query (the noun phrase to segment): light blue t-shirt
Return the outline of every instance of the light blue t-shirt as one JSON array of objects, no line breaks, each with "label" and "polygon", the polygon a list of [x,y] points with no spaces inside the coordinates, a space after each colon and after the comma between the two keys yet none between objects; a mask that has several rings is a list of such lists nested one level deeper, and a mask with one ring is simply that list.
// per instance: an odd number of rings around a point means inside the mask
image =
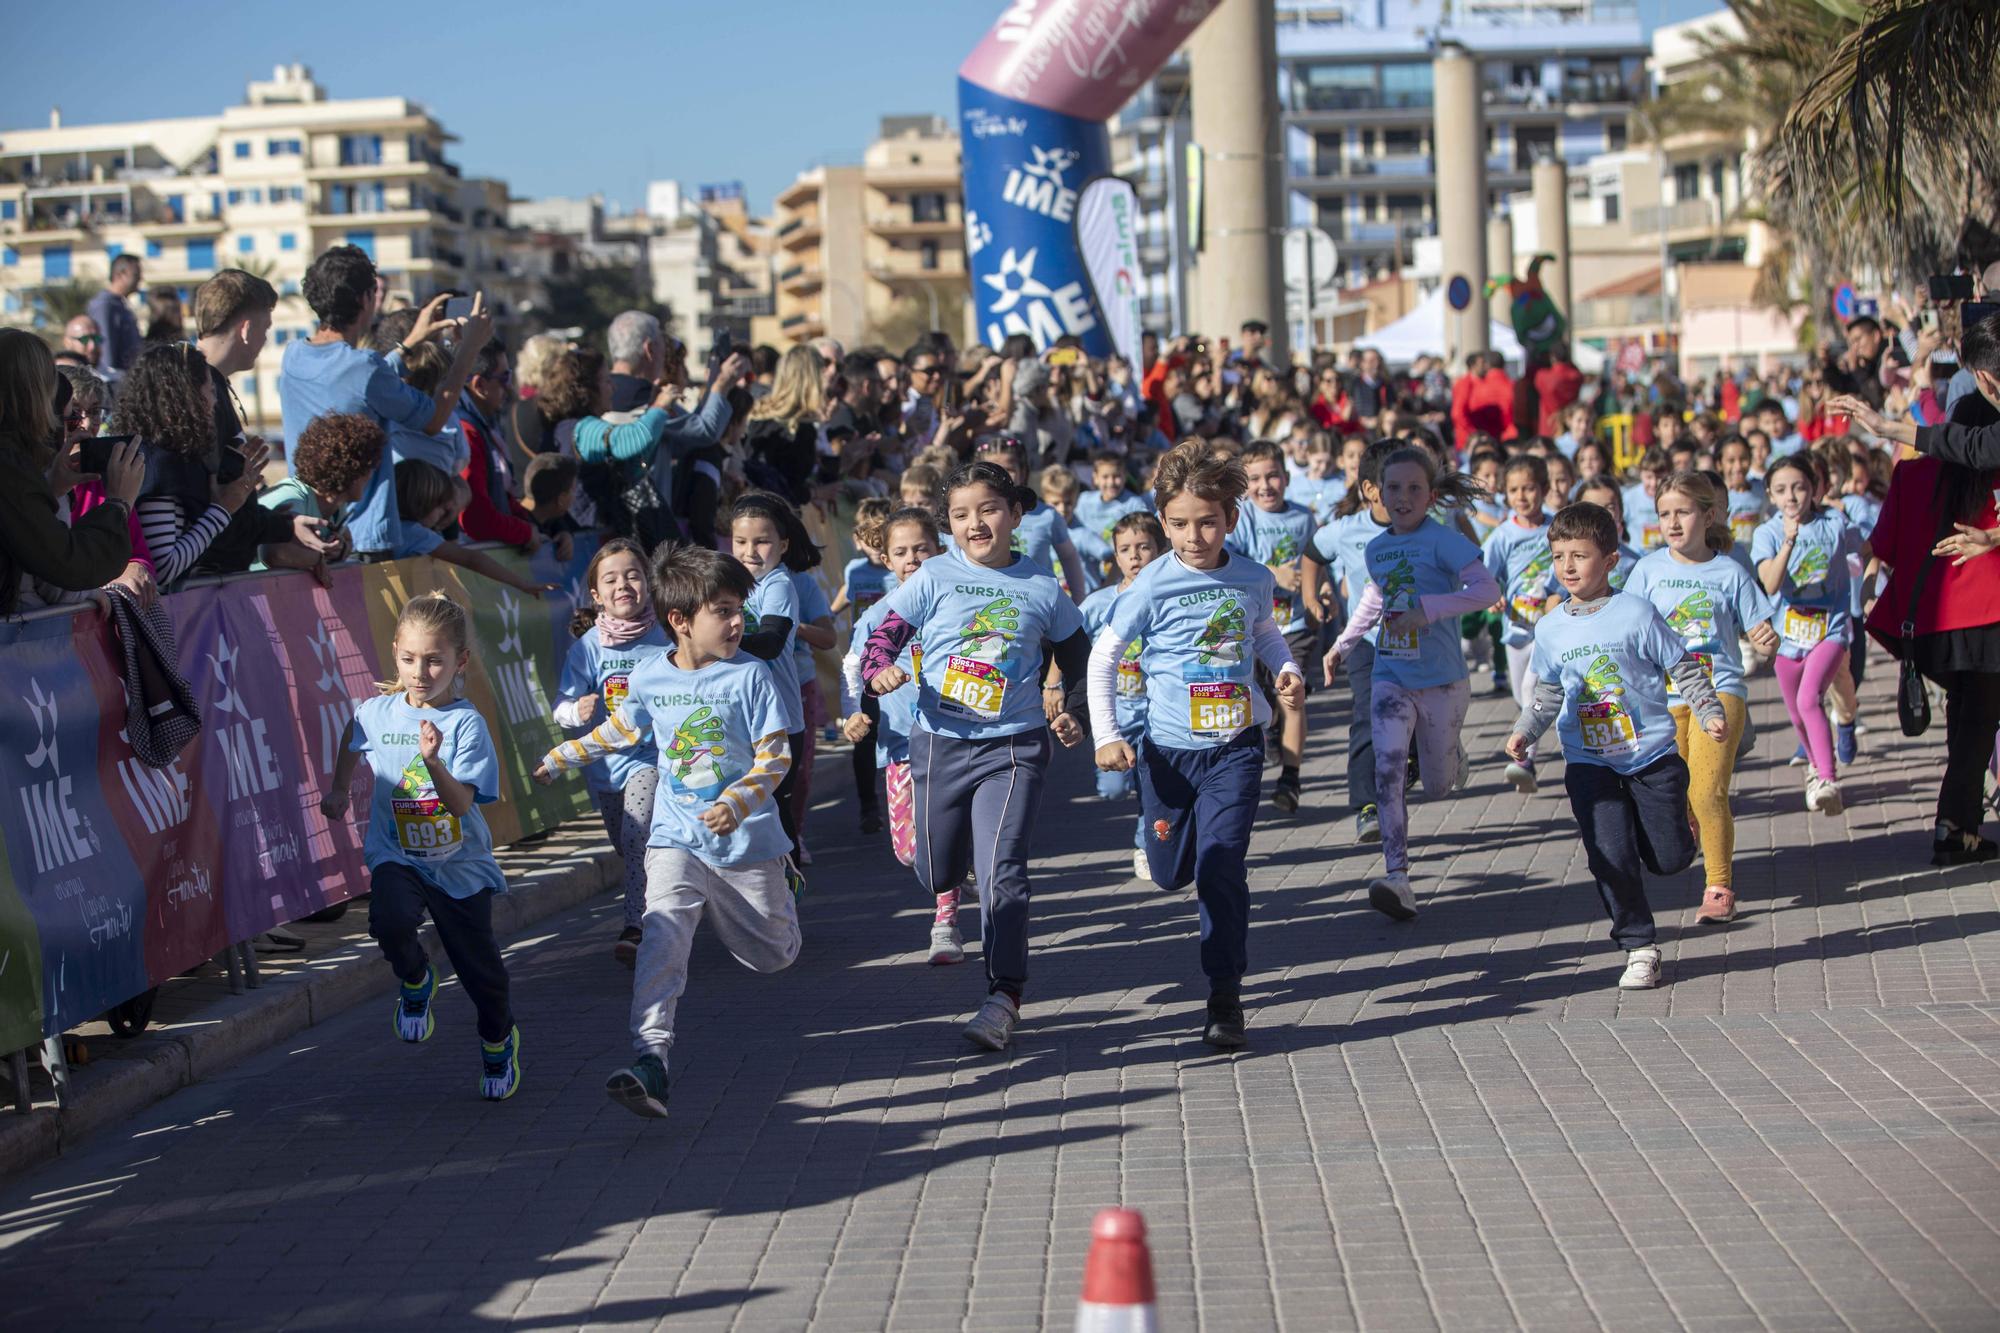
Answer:
[{"label": "light blue t-shirt", "polygon": [[453,477],[461,476],[469,460],[458,425],[455,419],[437,434],[424,434],[419,427],[395,423],[388,428],[389,448],[397,462],[412,460],[426,463]]},{"label": "light blue t-shirt", "polygon": [[[1320,561],[1329,567],[1345,606],[1351,609],[1367,581],[1366,548],[1375,538],[1388,530],[1387,526],[1376,522],[1367,508],[1353,514],[1338,518],[1320,529],[1314,538],[1313,549]],[[1372,646],[1378,641],[1379,626],[1366,632],[1363,639]]]},{"label": "light blue t-shirt", "polygon": [[[1239,506],[1237,524],[1225,542],[1228,548],[1272,569],[1289,566],[1296,574],[1302,568],[1302,558],[1311,545],[1316,525],[1311,511],[1303,505],[1287,500],[1283,509],[1270,513],[1249,502]],[[1277,589],[1274,582],[1272,614],[1282,632],[1289,635],[1304,631],[1309,625],[1302,595]]]},{"label": "light blue t-shirt", "polygon": [[1799,452],[1804,448],[1806,443],[1802,434],[1796,432],[1771,439],[1769,458],[1773,461]]},{"label": "light blue t-shirt", "polygon": [[[558,701],[568,703],[593,693],[600,697],[600,711],[590,720],[593,726],[602,717],[614,714],[628,693],[630,673],[641,661],[671,647],[667,632],[656,623],[643,637],[614,649],[604,648],[598,629],[590,628],[571,645],[558,679]],[[650,734],[642,745],[614,753],[585,767],[586,786],[594,793],[621,791],[635,772],[656,766],[656,752]]]},{"label": "light blue t-shirt", "polygon": [[[1119,732],[1127,741],[1136,744],[1138,736],[1143,733],[1147,712],[1146,682],[1140,659],[1144,645],[1142,640],[1136,639],[1128,645],[1119,662],[1115,708]],[[1079,608],[1086,632],[1094,642],[1109,623],[1113,609],[1126,590],[1113,585],[1099,589],[1084,599]]]},{"label": "light blue t-shirt", "polygon": [[1061,563],[1056,553],[1057,543],[1068,541],[1067,524],[1053,506],[1039,501],[1033,509],[1025,511],[1013,534],[1011,544],[1012,550],[1052,576],[1061,574]]},{"label": "light blue t-shirt", "polygon": [[[915,716],[917,688],[914,682],[922,656],[921,642],[912,638],[899,655],[895,664],[913,679],[888,694],[875,696],[878,714],[875,736],[878,767],[909,760],[909,739]],[[856,618],[852,632],[852,643],[861,646],[881,623],[888,609],[886,600],[878,600]]]},{"label": "light blue t-shirt", "polygon": [[1308,475],[1294,478],[1288,483],[1286,498],[1310,510],[1317,525],[1323,525],[1332,520],[1334,510],[1348,490],[1346,478],[1337,472],[1327,477],[1315,478]]},{"label": "light blue t-shirt", "polygon": [[1663,538],[1655,499],[1645,494],[1643,483],[1636,483],[1625,488],[1621,496],[1625,529],[1630,541],[1643,553],[1662,544]]},{"label": "light blue t-shirt", "polygon": [[1269,568],[1253,558],[1232,551],[1223,565],[1213,570],[1195,570],[1171,553],[1145,567],[1113,605],[1107,628],[1120,639],[1144,642],[1139,659],[1147,697],[1146,733],[1160,748],[1186,750],[1226,746],[1247,728],[1269,722],[1269,707],[1255,681],[1254,628],[1269,614],[1274,586]]},{"label": "light blue t-shirt", "polygon": [[1420,597],[1461,591],[1460,570],[1481,560],[1480,550],[1460,534],[1428,518],[1407,535],[1387,528],[1367,545],[1365,556],[1368,578],[1382,593],[1382,622],[1376,643],[1375,675],[1408,689],[1429,688],[1465,679],[1468,675],[1456,616],[1427,625],[1413,635],[1398,637],[1387,623],[1398,612],[1420,608]]},{"label": "light blue t-shirt", "polygon": [[1511,514],[1490,534],[1482,548],[1482,560],[1502,588],[1505,619],[1503,630],[1505,645],[1523,648],[1534,638],[1534,627],[1540,620],[1554,587],[1552,554],[1547,521],[1527,527]]},{"label": "light blue t-shirt", "polygon": [[1757,528],[1770,514],[1764,481],[1754,478],[1749,478],[1744,491],[1726,490],[1727,512],[1732,535],[1737,543],[1747,546],[1753,538]]},{"label": "light blue t-shirt", "polygon": [[[1822,508],[1807,522],[1802,523],[1776,597],[1774,625],[1780,636],[1780,655],[1796,659],[1804,657],[1821,642],[1849,643],[1851,632],[1851,577],[1848,556],[1859,552],[1860,536],[1839,510]],[[1758,565],[1776,556],[1783,545],[1784,520],[1781,514],[1760,525],[1752,539],[1752,560]]]},{"label": "light blue t-shirt", "polygon": [[779,652],[767,663],[787,721],[787,734],[803,731],[804,717],[800,694],[800,677],[795,653],[796,627],[803,618],[798,590],[790,571],[780,564],[756,582],[744,606],[745,635],[754,634],[765,617],[781,617],[790,621],[794,627]]},{"label": "light blue t-shirt", "polygon": [[[365,863],[371,871],[387,864],[404,864],[452,898],[469,898],[484,890],[504,891],[507,883],[494,858],[491,833],[478,807],[500,798],[500,762],[485,722],[471,702],[460,699],[440,708],[416,708],[400,692],[358,702],[349,750],[365,756],[374,776],[369,823],[363,849]],[[429,767],[419,756],[421,724],[429,720],[443,734],[438,761],[450,775],[473,789],[475,804],[463,817],[453,815],[438,797]]]},{"label": "light blue t-shirt", "polygon": [[1699,564],[1684,563],[1664,548],[1642,558],[1627,583],[1624,591],[1648,599],[1683,640],[1687,651],[1701,661],[1718,692],[1747,699],[1739,641],[1746,629],[1771,619],[1775,608],[1755,580],[1737,561],[1718,554]]},{"label": "light blue t-shirt", "polygon": [[[1851,494],[1842,497],[1840,508],[1863,541],[1870,540],[1884,506],[1884,501],[1868,494]],[[1870,590],[1865,575],[1858,542],[1849,557],[1850,585],[1850,613],[1858,623],[1863,619]]]},{"label": "light blue t-shirt", "polygon": [[894,581],[887,567],[877,563],[865,556],[857,556],[849,561],[843,572],[843,590],[856,618],[887,595]]},{"label": "light blue t-shirt", "polygon": [[791,723],[775,685],[775,673],[747,653],[690,672],[674,664],[672,653],[657,653],[632,669],[620,716],[627,726],[656,736],[659,777],[648,846],[685,849],[711,865],[725,867],[766,862],[788,854],[791,848],[772,797],[759,800],[728,837],[717,836],[700,816],[755,766],[759,740],[785,734]]},{"label": "light blue t-shirt", "polygon": [[[831,604],[815,573],[806,571],[792,573],[800,604],[798,624],[809,624],[821,618],[831,616]],[[795,670],[802,689],[806,683],[817,679],[813,648],[795,634],[791,646]]]},{"label": "light blue t-shirt", "polygon": [[1152,504],[1144,494],[1129,490],[1123,491],[1113,500],[1105,501],[1099,491],[1087,490],[1079,498],[1075,507],[1074,524],[1094,533],[1107,548],[1113,546],[1112,529],[1119,520],[1129,514],[1137,512],[1151,512]]},{"label": "light blue t-shirt", "polygon": [[[321,344],[295,339],[284,347],[279,383],[283,428],[288,449],[294,447],[308,425],[319,417],[340,413],[359,413],[372,417],[388,431],[394,424],[421,430],[435,412],[435,400],[404,383],[379,355],[337,341]],[[350,509],[347,523],[354,551],[388,551],[403,554],[393,475],[394,453],[385,447],[361,499]]]},{"label": "light blue t-shirt", "polygon": [[1676,751],[1676,726],[1669,709],[1665,672],[1687,654],[1686,642],[1672,630],[1647,598],[1615,592],[1598,611],[1580,616],[1565,608],[1546,617],[1537,628],[1530,668],[1537,679],[1559,683],[1565,696],[1557,727],[1566,761],[1598,764],[1629,775]]},{"label": "light blue t-shirt", "polygon": [[1044,645],[1056,644],[1082,631],[1081,615],[1047,572],[1022,556],[1002,570],[975,564],[955,549],[926,563],[881,604],[915,629],[924,646],[918,693],[918,725],[937,734],[980,740],[1018,734],[1048,725],[1040,703]]}]

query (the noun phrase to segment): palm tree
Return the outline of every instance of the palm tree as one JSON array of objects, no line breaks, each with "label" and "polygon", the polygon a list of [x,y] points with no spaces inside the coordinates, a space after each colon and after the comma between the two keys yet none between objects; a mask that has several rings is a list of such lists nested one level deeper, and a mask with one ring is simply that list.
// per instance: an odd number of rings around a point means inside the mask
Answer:
[{"label": "palm tree", "polygon": [[73,278],[66,281],[47,283],[24,292],[34,326],[45,333],[58,333],[70,319],[86,313],[90,301],[100,289],[100,285]]}]

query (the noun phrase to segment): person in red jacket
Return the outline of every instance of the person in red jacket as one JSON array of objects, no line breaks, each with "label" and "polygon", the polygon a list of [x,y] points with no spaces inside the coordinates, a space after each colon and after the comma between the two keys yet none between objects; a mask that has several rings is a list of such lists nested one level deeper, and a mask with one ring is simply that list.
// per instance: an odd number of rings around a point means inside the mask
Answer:
[{"label": "person in red jacket", "polygon": [[1502,440],[1517,437],[1513,415],[1513,383],[1496,356],[1483,352],[1475,352],[1466,357],[1466,373],[1453,388],[1452,420],[1456,438],[1460,441],[1468,440],[1473,433],[1484,432]]},{"label": "person in red jacket", "polygon": [[1572,362],[1566,345],[1554,349],[1550,363],[1540,367],[1533,373],[1533,382],[1539,401],[1539,421],[1536,434],[1553,437],[1561,433],[1563,412],[1579,398],[1583,375]]},{"label": "person in red jacket", "polygon": [[463,476],[470,490],[470,500],[460,516],[460,527],[469,540],[502,542],[532,555],[544,540],[528,512],[513,495],[506,442],[497,423],[504,421],[512,396],[511,366],[504,344],[494,338],[480,350],[460,398],[455,421],[470,454]]}]

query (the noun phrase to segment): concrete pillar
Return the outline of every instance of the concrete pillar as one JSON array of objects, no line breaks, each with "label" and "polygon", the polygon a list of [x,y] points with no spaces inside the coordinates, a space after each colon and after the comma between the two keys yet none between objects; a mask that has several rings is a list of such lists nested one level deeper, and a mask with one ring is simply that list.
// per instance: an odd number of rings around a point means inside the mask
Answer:
[{"label": "concrete pillar", "polygon": [[1463,275],[1471,285],[1474,299],[1463,317],[1454,316],[1447,307],[1445,338],[1452,370],[1456,374],[1468,352],[1489,350],[1483,286],[1488,275],[1484,220],[1488,212],[1485,173],[1485,138],[1477,65],[1462,45],[1448,41],[1440,46],[1433,67],[1437,207],[1444,279]]},{"label": "concrete pillar", "polygon": [[1280,247],[1284,227],[1281,122],[1277,107],[1275,17],[1269,0],[1224,0],[1189,39],[1193,140],[1203,148],[1204,231],[1195,273],[1194,328],[1212,337],[1234,337],[1244,319],[1258,319],[1269,323],[1273,355],[1281,361],[1288,355]]},{"label": "concrete pillar", "polygon": [[[1504,211],[1488,217],[1486,229],[1486,258],[1489,277],[1516,273],[1513,230],[1511,215]],[[1496,290],[1488,303],[1490,318],[1504,325],[1509,322],[1511,300],[1503,286]]]},{"label": "concrete pillar", "polygon": [[1556,257],[1541,269],[1543,287],[1567,321],[1574,325],[1575,313],[1571,303],[1571,252],[1568,215],[1568,188],[1566,167],[1561,161],[1543,160],[1533,165],[1531,177],[1538,241],[1542,251]]}]

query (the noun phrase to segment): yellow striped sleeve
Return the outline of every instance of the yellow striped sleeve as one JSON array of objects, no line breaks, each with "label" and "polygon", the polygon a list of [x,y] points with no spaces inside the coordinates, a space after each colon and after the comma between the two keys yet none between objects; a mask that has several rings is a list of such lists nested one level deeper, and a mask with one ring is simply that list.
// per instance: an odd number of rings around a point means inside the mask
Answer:
[{"label": "yellow striped sleeve", "polygon": [[559,773],[584,766],[610,753],[630,748],[642,742],[643,733],[629,725],[620,714],[614,713],[586,736],[566,741],[552,749],[545,757],[544,763],[551,773]]},{"label": "yellow striped sleeve", "polygon": [[740,822],[748,818],[756,807],[769,799],[790,768],[791,760],[787,738],[783,732],[773,732],[757,741],[754,761],[750,770],[721,793],[718,800],[728,804]]}]

